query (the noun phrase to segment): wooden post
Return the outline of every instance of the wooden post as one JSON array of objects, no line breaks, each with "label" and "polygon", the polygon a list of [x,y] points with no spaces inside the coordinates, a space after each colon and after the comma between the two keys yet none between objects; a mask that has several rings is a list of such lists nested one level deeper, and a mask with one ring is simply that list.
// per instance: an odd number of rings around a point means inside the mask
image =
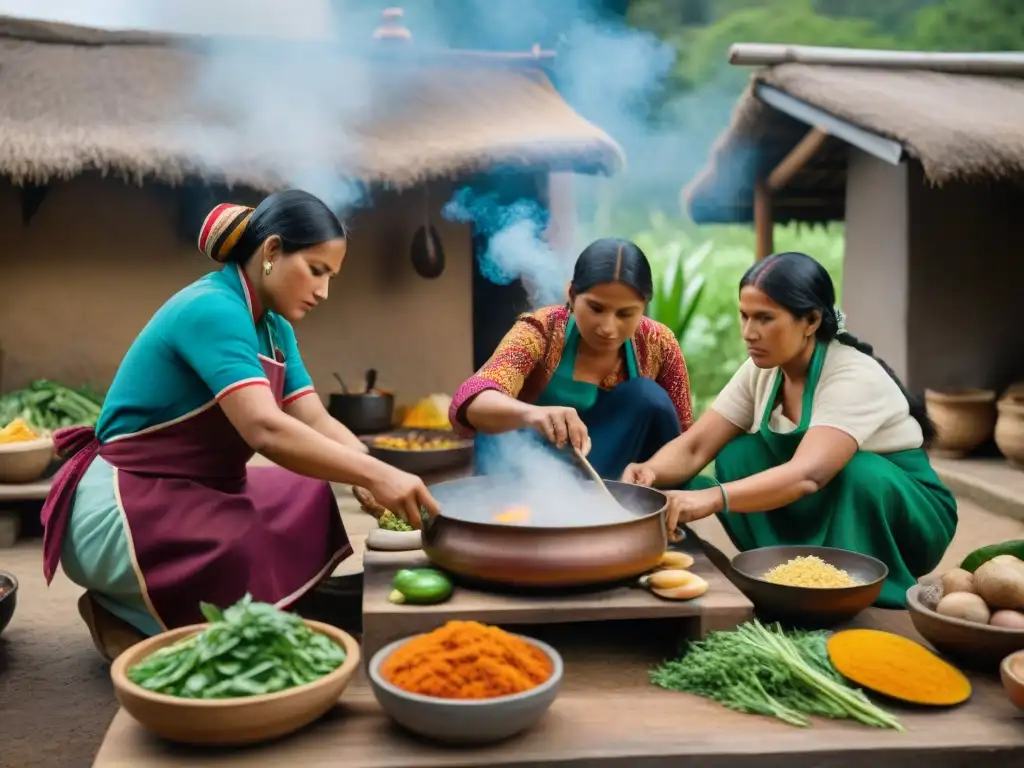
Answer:
[{"label": "wooden post", "polygon": [[773,219],[771,205],[771,194],[766,183],[763,179],[759,179],[755,182],[754,197],[755,257],[758,262],[774,252],[773,235]]},{"label": "wooden post", "polygon": [[776,191],[785,187],[789,182],[809,161],[820,149],[828,137],[828,133],[821,128],[815,127],[809,131],[775,168],[768,176],[768,186],[771,191]]},{"label": "wooden post", "polygon": [[758,179],[755,184],[754,195],[755,259],[760,260],[774,252],[773,232],[772,193],[784,188],[821,148],[829,134],[823,129],[816,127],[810,130],[770,173],[766,179]]}]

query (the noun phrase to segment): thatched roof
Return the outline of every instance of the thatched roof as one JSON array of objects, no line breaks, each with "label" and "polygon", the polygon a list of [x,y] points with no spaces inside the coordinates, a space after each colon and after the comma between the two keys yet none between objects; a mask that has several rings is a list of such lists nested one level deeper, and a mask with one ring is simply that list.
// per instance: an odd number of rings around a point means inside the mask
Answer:
[{"label": "thatched roof", "polygon": [[[0,17],[0,173],[19,183],[41,183],[93,170],[139,181],[150,179],[175,184],[191,178],[268,190],[294,181],[297,161],[313,165],[309,172],[335,171],[369,183],[405,187],[435,177],[464,175],[496,167],[548,167],[594,173],[613,173],[625,163],[622,150],[607,134],[581,117],[559,95],[536,60],[529,66],[497,56],[399,55],[357,59],[326,49],[309,49],[320,72],[337,72],[320,79],[314,98],[329,99],[335,123],[318,132],[316,146],[308,146],[310,112],[270,102],[261,105],[257,85],[241,77],[227,85],[224,72],[242,71],[253,44],[238,45],[236,58],[221,44],[211,53],[210,39],[137,32],[117,32]],[[240,138],[239,114],[202,91],[214,56],[220,69],[218,91],[234,101],[249,97],[261,119],[279,121],[282,133],[294,138],[295,156],[268,158],[264,132]],[[268,46],[267,67],[273,67],[275,49],[288,43],[277,41]],[[308,84],[299,77],[294,84],[297,93]]]},{"label": "thatched roof", "polygon": [[[925,179],[931,183],[1024,177],[1024,78],[915,70],[902,66],[898,69],[862,66],[785,63],[755,71],[750,85],[734,109],[731,124],[715,143],[707,167],[683,190],[683,202],[695,220],[703,222],[750,222],[754,179],[771,171],[811,127],[764,103],[755,93],[759,84],[766,84],[851,124],[902,144],[905,155],[920,163]],[[774,197],[773,212],[776,222],[842,219],[847,144],[832,136],[813,161]]]}]

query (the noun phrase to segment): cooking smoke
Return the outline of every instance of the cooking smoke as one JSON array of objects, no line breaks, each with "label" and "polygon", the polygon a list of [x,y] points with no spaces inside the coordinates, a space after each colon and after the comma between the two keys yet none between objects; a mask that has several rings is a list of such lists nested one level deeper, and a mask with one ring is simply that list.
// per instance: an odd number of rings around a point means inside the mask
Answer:
[{"label": "cooking smoke", "polygon": [[[323,157],[357,156],[363,140],[356,127],[389,118],[367,67],[380,65],[358,55],[380,44],[371,37],[389,3],[359,0],[131,0],[0,0],[0,12],[114,29],[142,29],[189,34],[183,45],[199,52],[200,68],[186,93],[183,111],[171,124],[153,128],[167,132],[171,144],[184,148],[198,165],[216,169],[258,165],[284,185],[306,188],[343,213],[366,202],[367,189],[356,180],[359,168],[326,166]],[[557,50],[552,77],[559,91],[576,110],[609,133],[625,149],[631,167],[627,182],[654,204],[674,203],[681,181],[703,154],[703,147],[690,150],[679,124],[659,124],[649,119],[652,102],[673,62],[674,51],[650,33],[629,28],[620,18],[602,14],[592,0],[423,0],[405,6],[405,24],[413,33],[413,44],[425,49],[448,47],[524,51],[536,43]],[[499,205],[498,197],[469,186],[458,189],[444,208],[445,217],[470,224],[488,240],[479,258],[482,274],[499,284],[522,280],[530,307],[562,302],[577,252],[557,253],[543,239],[547,221],[543,207],[530,198]],[[482,462],[487,469],[520,477],[532,487],[542,487],[567,511],[574,507],[569,490],[578,474],[525,434],[483,440]],[[573,180],[578,192],[601,182],[578,175]],[[345,55],[345,68],[339,71],[339,54]]]}]

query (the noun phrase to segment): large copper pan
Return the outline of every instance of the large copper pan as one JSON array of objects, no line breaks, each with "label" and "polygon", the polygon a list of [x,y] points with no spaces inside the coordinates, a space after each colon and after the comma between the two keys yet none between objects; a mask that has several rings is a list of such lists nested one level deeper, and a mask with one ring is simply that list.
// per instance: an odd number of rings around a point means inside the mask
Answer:
[{"label": "large copper pan", "polygon": [[590,483],[579,506],[559,502],[565,509],[556,510],[557,518],[548,518],[545,525],[494,523],[495,514],[503,508],[523,504],[523,483],[483,476],[444,482],[430,487],[441,508],[442,516],[425,521],[422,535],[423,549],[432,564],[463,578],[515,587],[581,587],[630,579],[654,568],[668,545],[665,523],[666,495],[650,488],[612,481],[605,483],[622,507],[620,521],[595,523],[587,518],[586,499],[597,487]]}]

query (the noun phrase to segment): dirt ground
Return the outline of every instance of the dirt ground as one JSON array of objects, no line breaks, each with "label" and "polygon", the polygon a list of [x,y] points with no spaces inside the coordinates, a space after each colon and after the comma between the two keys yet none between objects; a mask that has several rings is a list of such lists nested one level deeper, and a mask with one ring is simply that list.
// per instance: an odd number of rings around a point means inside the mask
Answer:
[{"label": "dirt ground", "polygon": [[[48,589],[42,575],[40,538],[27,538],[11,549],[0,550],[0,569],[11,571],[20,579],[17,611],[11,624],[0,639],[0,765],[16,768],[82,768],[90,766],[116,708],[106,664],[98,657],[75,607],[81,590],[60,573]],[[969,502],[961,501],[959,530],[941,568],[955,563],[979,545],[1024,536],[1024,523],[993,514]],[[354,537],[367,533],[373,520],[356,508],[349,493],[339,493],[347,528]],[[716,520],[711,519],[693,526],[697,533],[731,555],[735,553]],[[361,546],[341,568],[339,572],[361,571]]]}]

